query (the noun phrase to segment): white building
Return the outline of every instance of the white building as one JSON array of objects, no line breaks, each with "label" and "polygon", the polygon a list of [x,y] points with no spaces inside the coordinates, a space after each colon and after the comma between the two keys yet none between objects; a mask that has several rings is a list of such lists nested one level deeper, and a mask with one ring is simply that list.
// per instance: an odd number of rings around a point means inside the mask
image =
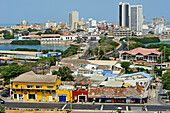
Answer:
[{"label": "white building", "polygon": [[43,41],[44,40],[72,40],[70,41],[76,40],[78,36],[76,35],[67,35],[53,34],[42,34],[41,36]]},{"label": "white building", "polygon": [[152,79],[152,77],[146,73],[144,72],[139,72],[137,73],[127,74],[118,76],[117,78],[121,78],[123,80],[124,84],[130,84],[132,86],[136,86],[138,84],[144,88],[145,88],[145,90],[149,87],[150,83],[150,82]]},{"label": "white building", "polygon": [[55,28],[57,25],[58,24],[54,21],[50,21],[48,20],[45,25],[45,28]]},{"label": "white building", "polygon": [[69,13],[69,27],[72,29],[74,29],[75,22],[79,22],[79,12],[77,11],[71,11],[73,12]]},{"label": "white building", "polygon": [[143,12],[142,14],[143,10],[143,6],[141,5],[134,5],[129,7],[131,7],[131,16],[130,16],[131,18],[130,22],[131,20],[130,24],[131,22],[130,29],[133,31],[142,31],[143,19]]},{"label": "white building", "polygon": [[92,19],[91,17],[89,20],[89,26],[87,27],[92,28],[96,28],[97,24],[97,21]]},{"label": "white building", "polygon": [[166,28],[167,27],[163,24],[158,24],[155,26],[155,30],[154,33],[157,34],[161,34],[163,30],[164,31]]}]

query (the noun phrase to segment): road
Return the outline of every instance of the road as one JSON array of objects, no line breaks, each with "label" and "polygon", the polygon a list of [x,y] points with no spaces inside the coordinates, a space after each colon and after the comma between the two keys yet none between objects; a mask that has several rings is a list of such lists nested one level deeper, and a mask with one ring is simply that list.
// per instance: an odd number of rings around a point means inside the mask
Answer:
[{"label": "road", "polygon": [[[116,110],[118,106],[119,107],[122,107],[122,110],[125,111],[141,111],[143,105],[126,105],[118,104],[120,105],[116,104],[117,105],[107,103],[107,104],[100,103],[93,105],[91,103],[85,104],[79,104],[75,103],[77,104],[72,104],[72,109],[75,110],[101,110],[99,111],[108,110]],[[35,102],[37,103],[33,102],[35,103],[27,102],[7,102],[2,106],[9,108],[19,108],[32,109],[30,108],[37,109],[53,109],[57,110],[55,109],[65,110],[70,109],[70,104],[68,103],[41,103]],[[156,105],[146,105],[147,111],[170,111],[170,106]]]},{"label": "road", "polygon": [[84,55],[86,55],[81,57],[79,58],[81,59],[86,59],[90,58],[90,55],[88,55],[88,49],[93,49],[94,51],[95,47],[98,47],[98,42],[96,41],[92,41],[88,43],[87,48],[88,46],[87,51],[86,50]]}]

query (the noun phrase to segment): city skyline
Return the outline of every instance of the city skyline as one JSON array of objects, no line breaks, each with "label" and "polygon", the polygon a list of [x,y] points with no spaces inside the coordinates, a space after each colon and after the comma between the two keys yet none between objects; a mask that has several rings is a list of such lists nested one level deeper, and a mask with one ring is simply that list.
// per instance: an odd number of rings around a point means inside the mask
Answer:
[{"label": "city skyline", "polygon": [[[48,20],[53,21],[68,23],[68,13],[73,11],[75,10],[79,12],[80,14],[80,18],[83,16],[86,22],[89,18],[93,18],[97,20],[97,21],[101,20],[105,20],[109,22],[118,22],[118,18],[119,18],[118,14],[118,10],[119,2],[127,2],[131,4],[132,5],[143,5],[143,13],[146,18],[146,22],[151,22],[151,19],[155,17],[159,17],[164,16],[167,20],[167,22],[170,22],[170,16],[169,16],[167,11],[169,7],[168,6],[168,2],[170,3],[170,1],[163,2],[158,2],[158,0],[149,0],[151,1],[143,0],[144,1],[138,0],[135,1],[131,0],[118,0],[112,1],[114,0],[108,0],[105,2],[101,0],[96,1],[96,0],[93,1],[87,0],[83,3],[78,2],[78,0],[66,1],[67,0],[59,1],[52,0],[48,1],[42,1],[38,0],[34,1],[33,0],[25,1],[18,0],[16,1],[1,1],[1,3],[2,7],[0,9],[5,11],[1,13],[0,24],[20,24],[21,21],[24,20],[28,21],[30,23],[44,23]],[[159,6],[162,10],[158,9]],[[41,6],[39,5],[41,2]],[[7,10],[7,6],[9,6],[8,8]]]}]

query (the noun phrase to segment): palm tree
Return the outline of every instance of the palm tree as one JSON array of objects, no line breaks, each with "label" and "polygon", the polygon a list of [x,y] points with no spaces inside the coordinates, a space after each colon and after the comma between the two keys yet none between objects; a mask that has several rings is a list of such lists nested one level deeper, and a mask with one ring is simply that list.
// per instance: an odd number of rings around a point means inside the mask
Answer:
[{"label": "palm tree", "polygon": [[94,51],[95,55],[96,55],[100,54],[97,52],[99,51],[98,47],[95,47],[95,51],[94,49],[95,53]]}]

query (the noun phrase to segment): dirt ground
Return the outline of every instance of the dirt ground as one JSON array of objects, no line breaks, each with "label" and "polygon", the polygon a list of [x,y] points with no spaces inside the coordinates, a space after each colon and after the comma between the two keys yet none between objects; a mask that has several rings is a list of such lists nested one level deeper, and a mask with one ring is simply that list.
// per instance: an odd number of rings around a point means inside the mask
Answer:
[{"label": "dirt ground", "polygon": [[69,113],[66,111],[34,111],[20,110],[6,110],[6,113]]}]

